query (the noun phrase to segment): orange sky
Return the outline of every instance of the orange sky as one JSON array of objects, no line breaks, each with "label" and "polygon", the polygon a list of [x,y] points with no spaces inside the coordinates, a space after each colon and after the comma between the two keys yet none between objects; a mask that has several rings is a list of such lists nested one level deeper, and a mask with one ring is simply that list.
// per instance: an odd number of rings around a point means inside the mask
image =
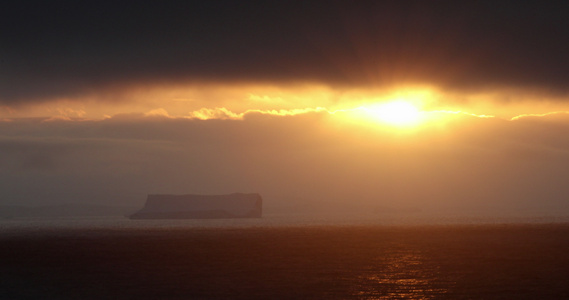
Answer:
[{"label": "orange sky", "polygon": [[[0,204],[35,204],[73,202],[139,204],[149,193],[206,193],[259,192],[265,197],[268,210],[288,210],[353,207],[363,211],[383,206],[440,209],[503,211],[516,210],[568,212],[569,113],[566,6],[550,3],[433,2],[415,1],[312,1],[306,5],[288,1],[265,6],[180,2],[166,5],[155,3],[133,6],[93,3],[60,7],[60,3],[11,4],[0,12],[0,141]],[[386,108],[389,103],[403,103],[403,112]]]},{"label": "orange sky", "polygon": [[251,111],[296,113],[308,110],[324,109],[330,112],[376,106],[380,104],[395,101],[407,101],[423,112],[448,111],[510,119],[521,115],[554,113],[569,110],[566,97],[537,91],[518,89],[481,91],[477,93],[460,93],[445,91],[433,86],[410,86],[385,89],[344,88],[335,88],[321,84],[307,84],[288,85],[221,84],[187,85],[145,85],[145,87],[132,87],[84,95],[73,98],[53,99],[49,101],[24,105],[0,107],[0,117],[7,119],[33,117],[51,118],[103,119],[119,114],[161,114],[173,117],[193,117],[201,110],[210,110],[223,109],[233,114],[239,115]]}]

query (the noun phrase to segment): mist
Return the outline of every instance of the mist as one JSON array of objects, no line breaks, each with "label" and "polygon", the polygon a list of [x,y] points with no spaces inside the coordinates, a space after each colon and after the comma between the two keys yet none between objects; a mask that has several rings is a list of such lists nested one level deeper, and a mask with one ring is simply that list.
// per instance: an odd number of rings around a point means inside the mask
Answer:
[{"label": "mist", "polygon": [[311,112],[292,116],[279,116],[250,113],[241,120],[206,120],[136,115],[96,121],[78,121],[26,119],[0,123],[0,166],[1,204],[42,205],[65,203],[88,203],[137,206],[143,203],[147,194],[220,194],[236,192],[259,192],[263,197],[266,211],[281,212],[310,211],[363,211],[388,209],[449,210],[464,212],[489,211],[567,211],[568,145],[562,138],[569,130],[569,119],[564,116],[523,118],[513,121],[463,116],[441,126],[429,126],[406,133],[364,123],[343,123],[327,112]]}]

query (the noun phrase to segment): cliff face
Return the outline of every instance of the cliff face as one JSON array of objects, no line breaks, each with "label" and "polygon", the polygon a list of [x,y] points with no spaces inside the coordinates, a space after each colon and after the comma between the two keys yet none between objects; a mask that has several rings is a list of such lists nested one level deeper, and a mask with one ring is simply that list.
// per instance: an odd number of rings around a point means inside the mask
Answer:
[{"label": "cliff face", "polygon": [[260,195],[255,193],[246,194],[242,193],[233,193],[235,194],[219,195],[148,195],[145,207],[129,217],[132,219],[200,219],[223,218],[260,218],[262,214],[262,199]]}]

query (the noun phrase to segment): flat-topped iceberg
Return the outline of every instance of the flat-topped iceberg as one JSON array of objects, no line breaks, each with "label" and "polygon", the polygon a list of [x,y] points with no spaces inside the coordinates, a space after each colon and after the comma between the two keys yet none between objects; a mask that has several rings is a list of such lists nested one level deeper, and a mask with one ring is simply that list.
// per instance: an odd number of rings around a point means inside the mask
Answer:
[{"label": "flat-topped iceberg", "polygon": [[260,218],[262,215],[262,199],[260,195],[256,193],[232,193],[234,194],[216,195],[198,195],[192,194],[180,195],[154,194],[148,195],[145,205],[142,209],[130,216],[131,219],[203,219],[226,218]]}]

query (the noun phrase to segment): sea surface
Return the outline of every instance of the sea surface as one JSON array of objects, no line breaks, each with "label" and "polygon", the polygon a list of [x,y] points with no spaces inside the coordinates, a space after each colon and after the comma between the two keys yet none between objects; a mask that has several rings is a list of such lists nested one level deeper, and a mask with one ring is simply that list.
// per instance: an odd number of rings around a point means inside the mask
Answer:
[{"label": "sea surface", "polygon": [[334,214],[269,214],[260,219],[196,220],[130,220],[125,218],[17,219],[0,221],[0,299],[569,299],[569,217],[554,215],[503,215],[485,216],[406,214],[364,215]]}]

